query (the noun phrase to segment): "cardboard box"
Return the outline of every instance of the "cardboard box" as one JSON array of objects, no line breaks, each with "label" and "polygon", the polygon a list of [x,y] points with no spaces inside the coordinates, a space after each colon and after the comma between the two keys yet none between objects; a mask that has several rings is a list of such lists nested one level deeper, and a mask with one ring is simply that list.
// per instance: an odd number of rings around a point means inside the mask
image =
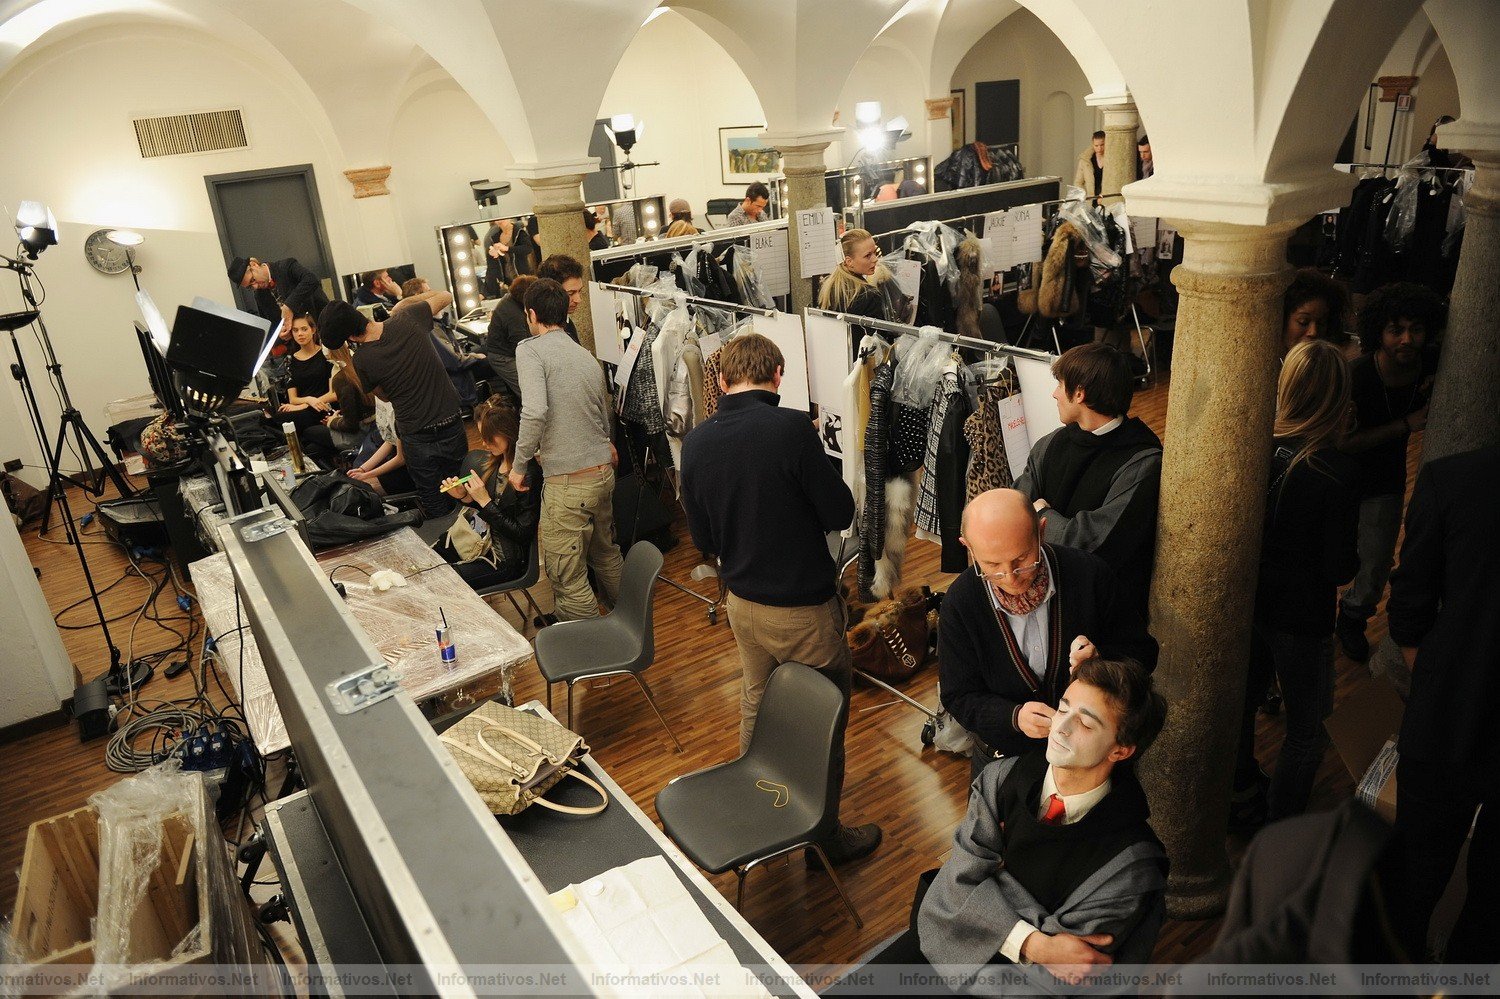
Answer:
[{"label": "cardboard box", "polygon": [[1383,679],[1361,684],[1324,722],[1336,752],[1367,802],[1373,797],[1373,808],[1388,822],[1394,822],[1396,805],[1396,773],[1391,761],[1404,710],[1404,702]]}]

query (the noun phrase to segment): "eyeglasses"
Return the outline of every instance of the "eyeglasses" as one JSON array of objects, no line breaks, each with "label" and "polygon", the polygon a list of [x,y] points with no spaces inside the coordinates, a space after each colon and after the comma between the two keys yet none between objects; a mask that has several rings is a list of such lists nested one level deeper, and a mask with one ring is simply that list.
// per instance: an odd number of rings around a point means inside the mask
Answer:
[{"label": "eyeglasses", "polygon": [[972,564],[975,575],[984,580],[998,583],[1010,578],[1023,579],[1035,574],[1042,564],[1042,560],[1040,535],[1037,537],[1037,560],[1031,563],[1011,570],[1005,570],[988,573],[984,572],[977,561]]}]

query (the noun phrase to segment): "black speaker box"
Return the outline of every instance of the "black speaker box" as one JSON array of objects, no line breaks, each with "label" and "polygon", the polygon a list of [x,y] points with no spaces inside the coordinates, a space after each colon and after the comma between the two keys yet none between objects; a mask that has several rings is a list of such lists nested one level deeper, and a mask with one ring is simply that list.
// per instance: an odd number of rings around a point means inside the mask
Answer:
[{"label": "black speaker box", "polygon": [[162,547],[169,543],[164,517],[155,498],[142,496],[109,501],[98,504],[98,514],[108,537],[127,548],[141,548]]}]

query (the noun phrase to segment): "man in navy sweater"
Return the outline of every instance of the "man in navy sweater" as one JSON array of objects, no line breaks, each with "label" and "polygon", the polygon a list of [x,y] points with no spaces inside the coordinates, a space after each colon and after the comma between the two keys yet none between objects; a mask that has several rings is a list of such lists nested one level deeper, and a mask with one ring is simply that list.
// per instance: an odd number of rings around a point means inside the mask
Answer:
[{"label": "man in navy sweater", "polygon": [[[853,669],[845,636],[846,612],[836,584],[836,568],[825,541],[827,533],[849,527],[855,511],[852,494],[828,459],[807,414],[777,406],[785,358],[773,341],[754,333],[737,335],[720,352],[720,386],[724,393],[717,412],[685,438],[682,451],[682,496],[694,542],[706,556],[717,556],[728,591],[728,613],[742,665],[740,750],[748,748],[767,680],[776,666],[793,660],[817,668],[848,696]],[[831,862],[840,864],[873,852],[882,837],[878,826],[871,824],[855,827],[841,825],[832,842],[824,845]],[[843,775],[842,732],[834,771],[841,790]]]}]

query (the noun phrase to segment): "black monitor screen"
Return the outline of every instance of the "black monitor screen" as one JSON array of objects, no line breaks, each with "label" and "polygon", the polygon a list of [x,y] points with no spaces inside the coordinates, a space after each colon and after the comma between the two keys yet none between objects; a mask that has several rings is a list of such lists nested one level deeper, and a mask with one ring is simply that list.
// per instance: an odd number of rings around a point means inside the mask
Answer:
[{"label": "black monitor screen", "polygon": [[267,336],[268,324],[263,319],[233,310],[212,311],[194,306],[179,306],[173,326],[166,360],[173,368],[194,370],[221,377],[245,385],[253,378]]}]

